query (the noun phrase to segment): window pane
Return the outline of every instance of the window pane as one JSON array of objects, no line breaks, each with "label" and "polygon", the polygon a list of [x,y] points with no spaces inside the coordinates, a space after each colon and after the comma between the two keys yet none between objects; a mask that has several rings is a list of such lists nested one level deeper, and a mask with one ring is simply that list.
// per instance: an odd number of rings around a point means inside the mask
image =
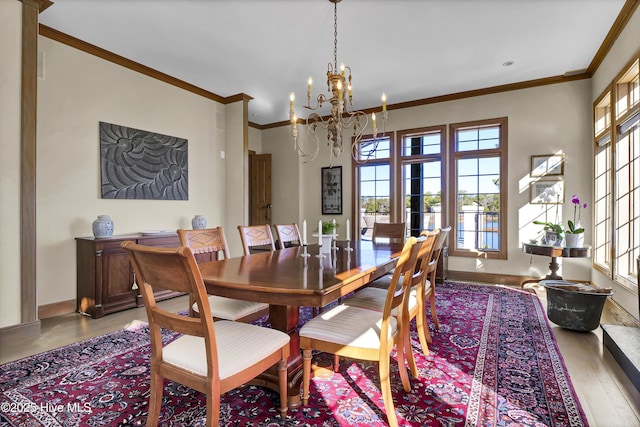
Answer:
[{"label": "window pane", "polygon": [[[370,239],[374,222],[389,222],[391,203],[390,197],[391,191],[391,168],[388,160],[383,160],[382,163],[370,164],[356,164],[359,178],[359,197],[356,208],[360,214],[359,218],[360,238],[366,239]],[[391,153],[391,146],[389,138],[381,141],[375,154],[376,157],[389,156]]]},{"label": "window pane", "polygon": [[500,129],[499,125],[494,127],[482,127],[474,129],[465,129],[457,130],[456,135],[456,151],[460,152],[469,151],[500,148]]},{"label": "window pane", "polygon": [[441,221],[442,206],[441,193],[441,183],[442,179],[440,171],[441,162],[437,161],[424,162],[426,163],[407,164],[403,167],[405,211],[404,220],[408,227],[410,235],[417,236],[424,230],[432,230],[442,226]]},{"label": "window pane", "polygon": [[422,135],[406,137],[403,142],[403,156],[438,154],[441,152],[441,135],[439,131]]},{"label": "window pane", "polygon": [[368,160],[385,159],[390,157],[391,149],[391,143],[389,138],[383,138],[375,140],[363,140],[360,144],[360,160]]},{"label": "window pane", "polygon": [[[615,256],[613,261],[614,277],[622,279],[636,285],[637,273],[636,257],[640,254],[640,237],[638,233],[640,218],[640,132],[637,120],[625,133],[617,137],[615,156],[615,172],[616,185],[614,190],[615,218],[615,246],[614,250]],[[597,196],[601,195],[602,187],[608,183],[598,182],[603,180],[596,170],[596,188]],[[601,213],[601,208],[596,210],[596,214]]]}]

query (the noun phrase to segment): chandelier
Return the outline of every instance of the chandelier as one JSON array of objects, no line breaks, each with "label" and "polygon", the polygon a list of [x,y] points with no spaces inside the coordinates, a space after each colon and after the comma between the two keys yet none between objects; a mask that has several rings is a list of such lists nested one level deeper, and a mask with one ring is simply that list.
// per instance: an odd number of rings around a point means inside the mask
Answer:
[{"label": "chandelier", "polygon": [[[290,112],[291,132],[294,142],[294,147],[303,163],[311,162],[317,157],[320,146],[318,134],[321,128],[327,131],[327,144],[330,149],[330,165],[334,164],[333,159],[341,155],[344,150],[343,135],[343,130],[353,128],[353,138],[351,144],[351,154],[354,160],[360,163],[366,161],[375,151],[379,142],[378,131],[375,112],[371,114],[372,130],[372,139],[367,138],[366,143],[362,144],[363,133],[369,122],[367,114],[362,111],[354,111],[352,101],[352,77],[350,67],[341,64],[339,70],[337,66],[337,4],[342,0],[329,0],[334,6],[334,64],[328,63],[327,72],[327,92],[330,96],[323,94],[318,95],[313,106],[311,105],[312,93],[312,78],[309,77],[307,87],[307,104],[304,108],[312,111],[305,120],[307,131],[311,141],[311,148],[307,151],[300,145],[297,126],[298,118],[294,111],[295,93],[290,94]],[[388,117],[386,102],[386,95],[382,93],[381,136],[384,136]],[[316,112],[326,103],[331,104],[331,115],[323,117]]]}]

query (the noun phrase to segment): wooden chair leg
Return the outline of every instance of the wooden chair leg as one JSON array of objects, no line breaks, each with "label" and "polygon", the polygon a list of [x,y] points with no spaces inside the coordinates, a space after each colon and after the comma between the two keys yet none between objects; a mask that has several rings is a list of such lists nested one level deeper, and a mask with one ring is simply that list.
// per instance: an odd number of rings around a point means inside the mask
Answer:
[{"label": "wooden chair leg", "polygon": [[[398,336],[398,340],[396,343],[396,350],[398,367],[403,387],[406,392],[411,392],[411,386],[405,363],[405,355],[404,332],[402,331]],[[387,372],[387,380],[389,374]],[[387,360],[387,367],[389,363]],[[417,373],[417,367],[416,370]]]},{"label": "wooden chair leg", "polygon": [[335,373],[339,372],[339,369],[340,359],[339,355],[335,354],[334,355],[334,359],[333,368]]},{"label": "wooden chair leg", "polygon": [[418,312],[416,316],[416,323],[419,340],[421,345],[422,351],[425,356],[429,354],[429,349],[427,345],[432,343],[431,337],[426,319],[426,303],[423,298],[423,301],[419,301]]},{"label": "wooden chair leg", "polygon": [[303,395],[302,397],[303,405],[307,405],[309,397],[309,391],[311,372],[311,365],[312,353],[311,349],[302,349],[303,363]]},{"label": "wooden chair leg", "polygon": [[[379,363],[379,373],[381,385],[381,391],[386,412],[389,424],[390,427],[397,427],[398,423],[394,405],[389,376],[390,374],[390,360],[389,355],[385,353],[381,353],[381,357]],[[405,376],[406,374],[406,368],[405,370]]]},{"label": "wooden chair leg", "polygon": [[430,302],[432,316],[436,330],[440,329],[439,321],[437,315],[436,308],[435,291],[431,293]]},{"label": "wooden chair leg", "polygon": [[403,328],[402,335],[403,333],[403,346],[398,346],[397,351],[403,350],[412,375],[415,379],[419,376],[416,362],[414,356],[410,338],[410,326],[407,321]]},{"label": "wooden chair leg", "polygon": [[156,427],[158,424],[160,414],[163,391],[163,377],[152,370],[150,381],[150,388],[149,407],[147,421],[147,426],[152,427]]},{"label": "wooden chair leg", "polygon": [[279,361],[277,367],[278,371],[279,383],[280,407],[280,414],[283,419],[287,417],[287,413],[288,409],[287,404],[288,397],[287,378],[287,362],[286,358]]},{"label": "wooden chair leg", "polygon": [[210,389],[206,397],[206,427],[215,427],[219,425],[220,403],[220,395],[215,393],[214,389]]}]

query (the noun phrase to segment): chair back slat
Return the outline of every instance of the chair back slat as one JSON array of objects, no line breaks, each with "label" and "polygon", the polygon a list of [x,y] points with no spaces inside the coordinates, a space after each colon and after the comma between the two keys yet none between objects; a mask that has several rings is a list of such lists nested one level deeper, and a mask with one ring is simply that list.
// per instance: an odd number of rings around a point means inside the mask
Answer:
[{"label": "chair back slat", "polygon": [[435,276],[435,272],[437,268],[438,261],[445,243],[447,236],[451,229],[451,225],[444,228],[440,228],[439,233],[434,245],[430,262],[428,268],[427,273],[433,273],[433,276]]},{"label": "chair back slat", "polygon": [[419,235],[425,238],[418,254],[418,259],[416,263],[416,273],[413,278],[413,286],[425,281],[427,276],[429,267],[437,239],[440,234],[440,229],[433,231],[424,231]]},{"label": "chair back slat", "polygon": [[294,246],[298,246],[302,245],[302,243],[299,231],[298,225],[294,223],[292,224],[285,224],[275,225],[276,235],[279,245],[280,249],[287,247]]},{"label": "chair back slat", "polygon": [[192,230],[177,229],[178,234],[182,245],[190,248],[194,254],[207,253],[222,253],[225,259],[230,257],[227,243],[224,232],[222,227],[215,227],[215,228]]},{"label": "chair back slat", "polygon": [[244,252],[246,256],[260,249],[275,252],[275,246],[270,225],[266,224],[265,225],[249,226],[238,226]]},{"label": "chair back slat", "polygon": [[405,243],[400,256],[396,264],[388,291],[383,312],[383,318],[390,316],[391,311],[402,303],[405,295],[410,287],[412,286],[420,249],[425,240],[424,236],[419,239],[411,236]]},{"label": "chair back slat", "polygon": [[406,238],[406,230],[404,222],[400,223],[385,223],[375,222],[373,228],[372,239],[375,243],[379,239],[385,239],[391,242],[405,243]]}]

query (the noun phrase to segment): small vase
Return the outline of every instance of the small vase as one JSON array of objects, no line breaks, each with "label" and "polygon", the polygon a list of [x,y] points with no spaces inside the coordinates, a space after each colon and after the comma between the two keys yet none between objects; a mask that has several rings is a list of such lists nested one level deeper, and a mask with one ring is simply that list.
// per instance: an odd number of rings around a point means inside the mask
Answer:
[{"label": "small vase", "polygon": [[206,219],[203,215],[195,215],[193,219],[192,220],[192,227],[194,230],[199,229],[205,229],[207,224]]},{"label": "small vase", "polygon": [[565,240],[565,247],[572,248],[584,247],[584,233],[570,234],[572,233],[566,233]]},{"label": "small vase", "polygon": [[98,215],[97,219],[93,221],[92,226],[92,230],[95,238],[104,238],[111,237],[113,233],[114,229],[114,225],[109,215]]}]

